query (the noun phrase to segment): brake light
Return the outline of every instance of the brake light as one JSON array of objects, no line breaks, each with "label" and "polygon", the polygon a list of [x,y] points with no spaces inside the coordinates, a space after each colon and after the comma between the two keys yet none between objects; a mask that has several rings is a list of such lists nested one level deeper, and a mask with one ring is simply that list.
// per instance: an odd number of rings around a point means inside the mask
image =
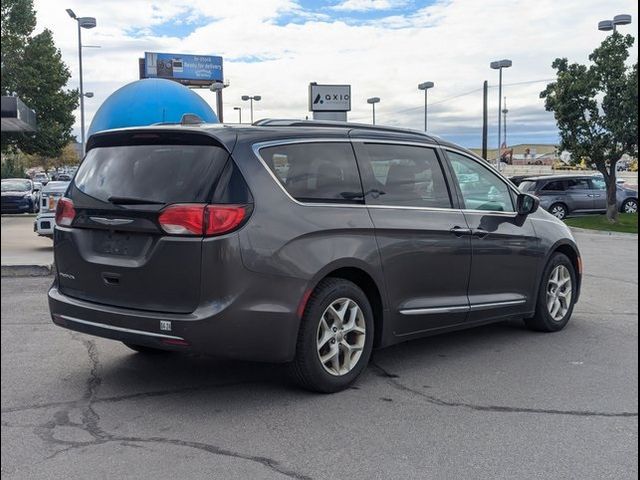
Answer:
[{"label": "brake light", "polygon": [[61,197],[58,202],[56,208],[55,220],[57,225],[62,226],[70,226],[72,223],[76,215],[76,213],[73,202],[69,199],[65,197]]},{"label": "brake light", "polygon": [[169,234],[199,236],[210,236],[228,233],[237,228],[247,217],[248,207],[244,205],[215,205],[193,204],[177,204],[166,207],[160,214],[158,220],[163,230]]},{"label": "brake light", "polygon": [[245,220],[247,213],[247,207],[244,205],[208,205],[205,210],[206,220],[206,226],[205,235],[218,235],[230,232],[235,229]]},{"label": "brake light", "polygon": [[205,205],[199,204],[177,204],[166,207],[161,213],[159,217],[159,222],[164,231],[171,234],[186,235],[202,235],[204,230],[204,215]]}]

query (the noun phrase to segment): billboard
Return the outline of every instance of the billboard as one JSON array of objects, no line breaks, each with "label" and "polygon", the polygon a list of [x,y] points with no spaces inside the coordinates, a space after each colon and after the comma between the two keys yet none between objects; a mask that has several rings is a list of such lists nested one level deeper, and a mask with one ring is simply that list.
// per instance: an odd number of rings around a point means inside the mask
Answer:
[{"label": "billboard", "polygon": [[351,110],[351,85],[320,85],[312,82],[309,86],[309,110],[315,112],[346,112]]},{"label": "billboard", "polygon": [[175,80],[186,85],[197,85],[201,86],[223,81],[223,59],[219,56],[178,54],[168,53],[145,52],[144,63],[144,78],[162,78]]}]

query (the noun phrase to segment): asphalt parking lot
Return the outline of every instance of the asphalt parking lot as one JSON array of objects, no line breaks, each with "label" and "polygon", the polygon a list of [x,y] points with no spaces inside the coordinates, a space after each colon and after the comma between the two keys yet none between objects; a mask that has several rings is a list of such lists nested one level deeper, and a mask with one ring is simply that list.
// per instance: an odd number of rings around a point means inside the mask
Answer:
[{"label": "asphalt parking lot", "polygon": [[51,278],[2,278],[2,477],[7,479],[102,478],[329,479],[581,478],[638,478],[638,236],[618,237],[579,233],[586,271],[583,296],[568,327],[558,334],[529,333],[518,321],[416,341],[375,352],[373,362],[355,388],[333,395],[315,395],[298,390],[284,381],[282,369],[269,365],[231,362],[200,356],[173,355],[144,357],[117,343],[74,333],[56,327],[49,321],[45,294]]}]

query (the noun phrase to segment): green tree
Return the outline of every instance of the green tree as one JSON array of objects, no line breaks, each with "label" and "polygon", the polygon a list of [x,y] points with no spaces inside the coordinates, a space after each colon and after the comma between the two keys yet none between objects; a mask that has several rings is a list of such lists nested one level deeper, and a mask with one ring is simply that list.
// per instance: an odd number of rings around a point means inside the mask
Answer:
[{"label": "green tree", "polygon": [[1,147],[3,152],[18,149],[26,153],[42,157],[59,157],[63,148],[74,138],[71,134],[74,121],[73,113],[78,103],[78,91],[64,89],[70,77],[70,72],[62,60],[60,51],[56,48],[51,31],[46,29],[38,35],[32,36],[35,25],[35,13],[32,0],[2,0],[1,12],[2,16],[2,74],[1,87],[2,95],[16,94],[31,108],[36,111],[37,129],[36,133],[14,134],[2,133]]},{"label": "green tree", "polygon": [[546,110],[554,112],[561,139],[560,149],[570,151],[574,159],[587,158],[590,165],[603,174],[607,187],[607,219],[616,223],[618,216],[616,205],[616,164],[625,153],[637,157],[638,127],[638,65],[628,66],[629,49],[634,45],[634,37],[614,32],[589,56],[590,65],[570,64],[566,58],[557,58],[551,66],[558,72],[556,81],[547,85],[540,95],[545,101]]}]

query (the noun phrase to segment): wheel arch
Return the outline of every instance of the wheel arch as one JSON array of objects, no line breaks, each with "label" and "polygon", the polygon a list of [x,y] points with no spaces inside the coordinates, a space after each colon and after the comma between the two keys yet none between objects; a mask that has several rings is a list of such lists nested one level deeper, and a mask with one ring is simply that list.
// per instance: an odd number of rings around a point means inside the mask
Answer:
[{"label": "wheel arch", "polygon": [[383,291],[381,287],[382,283],[380,279],[376,279],[376,275],[359,261],[337,261],[327,266],[315,276],[309,284],[307,290],[308,294],[314,291],[319,283],[326,278],[341,278],[352,282],[362,289],[370,303],[374,317],[374,347],[379,346],[382,341],[384,321],[384,314],[386,307],[386,303]]}]

